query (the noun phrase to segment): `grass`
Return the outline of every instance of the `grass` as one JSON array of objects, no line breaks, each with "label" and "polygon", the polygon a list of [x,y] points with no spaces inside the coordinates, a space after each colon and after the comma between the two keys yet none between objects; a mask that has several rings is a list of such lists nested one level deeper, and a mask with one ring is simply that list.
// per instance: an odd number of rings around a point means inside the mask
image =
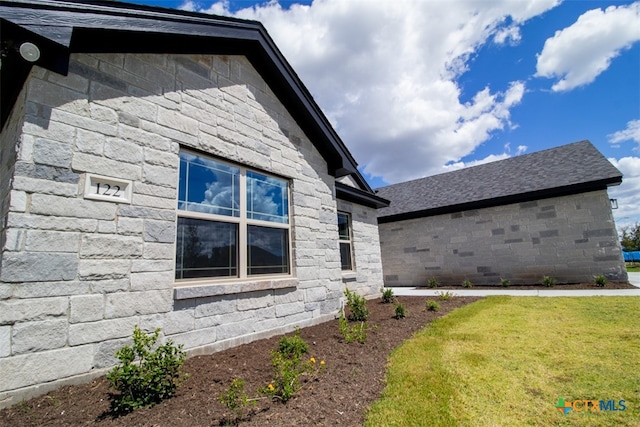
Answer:
[{"label": "grass", "polygon": [[[588,426],[637,426],[640,419],[640,315],[640,297],[540,298],[490,297],[455,311],[436,321],[392,352],[387,372],[387,384],[382,398],[373,405],[367,415],[366,426]],[[570,401],[582,399],[626,401],[626,411],[570,412],[566,415],[554,408],[560,398]]]}]

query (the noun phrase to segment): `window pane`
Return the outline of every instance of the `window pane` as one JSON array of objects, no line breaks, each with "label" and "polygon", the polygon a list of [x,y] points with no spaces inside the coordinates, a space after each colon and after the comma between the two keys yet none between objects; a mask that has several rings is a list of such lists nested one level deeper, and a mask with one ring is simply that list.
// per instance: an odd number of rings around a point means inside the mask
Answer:
[{"label": "window pane", "polygon": [[180,152],[180,178],[178,208],[183,210],[238,217],[239,215],[239,182],[240,172],[239,168],[223,164],[216,161],[189,153]]},{"label": "window pane", "polygon": [[237,244],[238,226],[234,224],[178,217],[176,253],[176,279],[208,277],[238,276],[237,263]]},{"label": "window pane", "polygon": [[251,171],[247,171],[247,218],[288,224],[288,183],[284,180],[270,177]]},{"label": "window pane", "polygon": [[342,213],[338,213],[338,220],[339,236],[340,240],[351,240],[350,226],[349,215]]},{"label": "window pane", "polygon": [[254,226],[248,226],[248,237],[247,252],[248,260],[247,273],[250,275],[263,274],[284,274],[289,273],[288,230]]},{"label": "window pane", "polygon": [[340,243],[341,265],[342,270],[352,270],[351,245],[350,243]]}]

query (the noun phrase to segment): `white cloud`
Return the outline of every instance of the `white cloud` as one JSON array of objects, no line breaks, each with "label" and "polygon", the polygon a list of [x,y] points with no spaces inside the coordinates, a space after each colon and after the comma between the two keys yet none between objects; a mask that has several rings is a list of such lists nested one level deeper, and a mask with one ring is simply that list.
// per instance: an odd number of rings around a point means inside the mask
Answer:
[{"label": "white cloud", "polygon": [[[413,0],[375,1],[315,0],[311,6],[295,5],[285,10],[275,1],[237,11],[233,16],[261,21],[314,97],[356,158],[364,167],[364,171],[392,183],[440,172],[442,165],[458,162],[491,137],[493,132],[512,127],[509,111],[521,102],[525,89],[524,82],[512,82],[507,88],[484,88],[466,103],[461,101],[462,91],[456,80],[467,70],[470,58],[488,41],[517,42],[520,36],[519,28],[525,21],[542,13],[557,5],[560,0],[530,0],[524,1],[498,0],[486,1],[464,0],[446,2]],[[229,15],[228,3],[218,2],[199,7],[198,11]],[[197,3],[189,2],[184,6],[193,10]]]},{"label": "white cloud", "polygon": [[636,223],[640,223],[640,157],[625,157],[620,159],[610,158],[609,161],[623,173],[623,181],[621,185],[616,187],[610,187],[608,191],[610,197],[617,199],[619,208],[613,211],[614,217],[618,229],[623,226],[632,225]]},{"label": "white cloud", "polygon": [[542,52],[538,55],[536,77],[560,78],[552,87],[552,91],[566,91],[593,82],[595,78],[609,67],[612,60],[623,50],[628,48],[634,43],[640,40],[640,1],[627,6],[611,6],[604,10],[594,9],[586,12],[572,25],[556,33],[553,37],[546,40]]},{"label": "white cloud", "polygon": [[627,127],[623,130],[616,132],[607,136],[608,139],[611,144],[617,144],[621,142],[632,141],[636,142],[639,146],[635,148],[636,151],[640,149],[640,120],[632,120],[627,123]]}]

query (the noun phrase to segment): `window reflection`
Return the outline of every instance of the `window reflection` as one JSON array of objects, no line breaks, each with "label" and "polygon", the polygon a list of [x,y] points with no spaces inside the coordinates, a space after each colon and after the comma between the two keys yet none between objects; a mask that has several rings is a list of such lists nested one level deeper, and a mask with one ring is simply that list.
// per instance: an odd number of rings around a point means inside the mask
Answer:
[{"label": "window reflection", "polygon": [[239,168],[227,165],[205,158],[182,152],[180,156],[180,180],[178,200],[178,208],[184,210],[214,214],[238,217],[240,208],[239,204],[240,192],[239,182],[240,174]]},{"label": "window reflection", "polygon": [[251,171],[247,171],[247,218],[282,223],[288,223],[288,185],[286,181],[279,179],[270,177]]},{"label": "window reflection", "polygon": [[237,224],[178,217],[177,230],[176,279],[208,277],[237,276],[237,238],[238,228]]},{"label": "window reflection", "polygon": [[288,251],[288,230],[284,229],[262,227],[258,226],[248,226],[248,243],[247,247],[248,261],[248,274],[264,274],[287,273],[289,272],[288,262],[289,258]]}]

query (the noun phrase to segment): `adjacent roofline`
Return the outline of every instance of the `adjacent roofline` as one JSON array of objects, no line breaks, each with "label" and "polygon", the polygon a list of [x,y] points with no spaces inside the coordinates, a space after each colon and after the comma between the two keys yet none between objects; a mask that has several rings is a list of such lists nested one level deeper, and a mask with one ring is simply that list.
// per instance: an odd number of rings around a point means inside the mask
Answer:
[{"label": "adjacent roofline", "polygon": [[349,186],[339,182],[335,182],[336,196],[339,199],[355,203],[377,209],[389,206],[390,202],[387,200],[374,194]]},{"label": "adjacent roofline", "polygon": [[622,177],[611,178],[568,186],[547,189],[536,191],[505,196],[459,204],[439,207],[428,209],[378,217],[379,224],[433,216],[505,205],[528,202],[536,200],[579,194],[592,191],[605,190],[610,186],[619,185],[622,181]]},{"label": "adjacent roofline", "polygon": [[0,2],[0,41],[3,54],[1,70],[0,128],[3,128],[31,68],[32,64],[22,60],[15,50],[22,42],[31,41],[40,47],[42,56],[35,64],[64,75],[68,72],[69,55],[76,52],[123,53],[184,53],[244,55],[258,71],[326,160],[330,174],[336,177],[352,174],[365,191],[373,192],[357,169],[357,163],[295,72],[279,50],[260,22],[161,8],[106,1],[52,0],[12,0]]}]

